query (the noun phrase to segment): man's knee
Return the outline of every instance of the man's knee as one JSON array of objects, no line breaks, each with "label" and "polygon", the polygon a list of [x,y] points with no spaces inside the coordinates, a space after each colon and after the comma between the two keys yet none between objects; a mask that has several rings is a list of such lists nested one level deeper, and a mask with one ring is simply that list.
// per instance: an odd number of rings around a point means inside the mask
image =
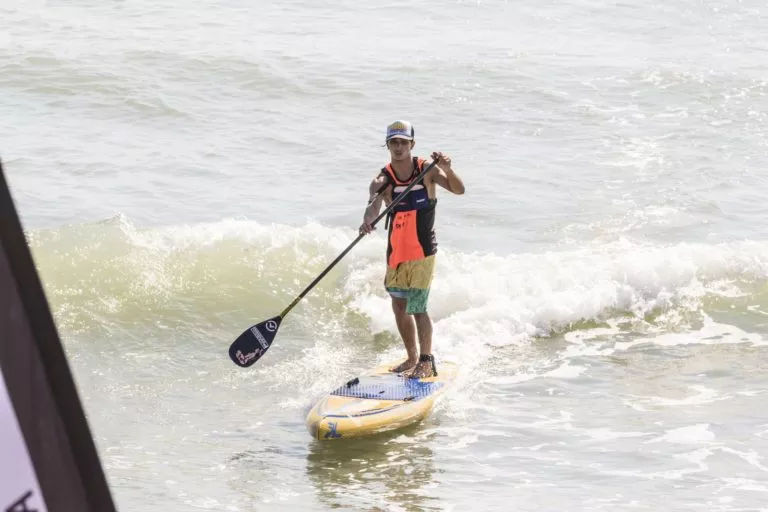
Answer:
[{"label": "man's knee", "polygon": [[398,298],[392,297],[392,309],[396,315],[404,315],[406,312],[407,304],[407,300],[402,298]]}]

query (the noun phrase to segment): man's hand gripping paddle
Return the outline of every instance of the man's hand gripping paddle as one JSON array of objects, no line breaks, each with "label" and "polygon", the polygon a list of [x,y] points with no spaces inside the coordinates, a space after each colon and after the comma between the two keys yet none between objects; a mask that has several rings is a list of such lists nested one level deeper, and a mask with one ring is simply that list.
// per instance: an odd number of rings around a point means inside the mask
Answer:
[{"label": "man's hand gripping paddle", "polygon": [[[272,344],[282,321],[285,317],[304,296],[365,236],[362,232],[341,254],[328,265],[279,315],[254,325],[242,333],[231,345],[229,349],[229,355],[233,362],[241,367],[249,367],[261,358]],[[404,198],[407,193],[437,164],[436,160],[421,171],[413,181],[390,204],[371,224],[372,227],[377,223]]]}]

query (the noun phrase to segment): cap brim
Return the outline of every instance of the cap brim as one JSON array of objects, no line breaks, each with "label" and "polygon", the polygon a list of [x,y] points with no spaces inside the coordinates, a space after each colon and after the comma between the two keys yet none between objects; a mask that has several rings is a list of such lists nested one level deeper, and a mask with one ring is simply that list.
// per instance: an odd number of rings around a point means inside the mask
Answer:
[{"label": "cap brim", "polygon": [[387,141],[394,139],[399,139],[411,141],[414,140],[413,137],[408,136],[404,135],[394,135],[386,138]]}]

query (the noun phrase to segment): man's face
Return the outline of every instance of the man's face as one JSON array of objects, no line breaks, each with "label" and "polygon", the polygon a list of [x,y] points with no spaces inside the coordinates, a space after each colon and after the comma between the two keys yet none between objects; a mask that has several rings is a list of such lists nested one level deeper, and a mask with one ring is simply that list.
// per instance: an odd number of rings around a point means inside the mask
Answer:
[{"label": "man's face", "polygon": [[410,151],[414,144],[414,141],[405,140],[405,139],[394,138],[387,142],[387,146],[390,152],[392,160],[401,160],[410,158]]}]

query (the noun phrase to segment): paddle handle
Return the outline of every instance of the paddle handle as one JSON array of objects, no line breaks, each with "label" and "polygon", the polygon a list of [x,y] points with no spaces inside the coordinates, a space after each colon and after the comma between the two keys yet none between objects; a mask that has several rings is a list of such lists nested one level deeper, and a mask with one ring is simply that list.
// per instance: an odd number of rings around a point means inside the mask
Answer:
[{"label": "paddle handle", "polygon": [[[313,288],[366,234],[361,233],[351,244],[328,265],[280,314],[281,318],[286,316],[305,295]],[[437,164],[437,160],[434,160],[418,174],[404,190],[387,206],[383,212],[379,214],[371,224],[372,227],[377,223],[396,206],[415,185]]]}]

